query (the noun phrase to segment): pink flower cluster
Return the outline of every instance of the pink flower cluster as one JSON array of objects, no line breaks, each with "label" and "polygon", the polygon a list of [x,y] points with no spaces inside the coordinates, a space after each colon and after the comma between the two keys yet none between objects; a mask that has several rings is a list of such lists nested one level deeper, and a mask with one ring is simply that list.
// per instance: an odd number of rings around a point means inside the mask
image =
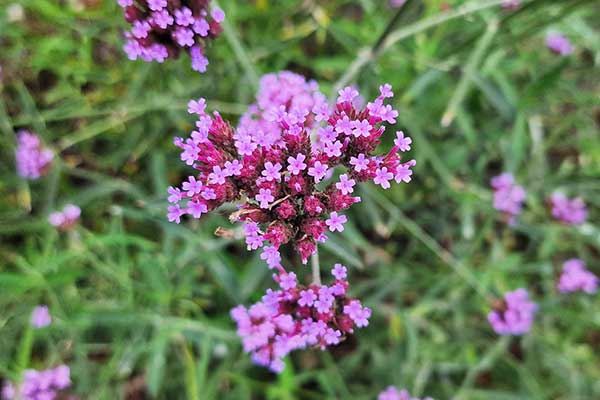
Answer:
[{"label": "pink flower cluster", "polygon": [[65,365],[61,365],[55,368],[41,371],[31,370],[25,370],[23,377],[23,381],[18,388],[9,383],[4,385],[2,389],[2,398],[5,400],[19,399],[17,400],[51,400],[57,397],[58,392],[69,387],[71,383],[70,378],[70,368]]},{"label": "pink flower cluster", "polygon": [[561,34],[548,34],[546,38],[546,45],[551,51],[560,55],[565,56],[571,54],[574,50],[573,46],[567,37]]},{"label": "pink flower cluster", "polygon": [[584,201],[580,198],[568,199],[563,193],[556,193],[550,196],[549,200],[552,216],[562,222],[569,225],[581,225],[587,220],[587,209]]},{"label": "pink flower cluster", "polygon": [[488,319],[495,332],[501,335],[523,335],[529,331],[533,322],[538,306],[529,300],[527,290],[520,288],[512,292],[507,292],[504,297],[504,301],[500,301],[493,311],[488,314]]},{"label": "pink flower cluster", "polygon": [[52,320],[47,306],[43,305],[40,305],[35,307],[32,313],[30,322],[33,327],[39,329],[47,326],[51,324]]},{"label": "pink flower cluster", "polygon": [[502,212],[507,222],[512,225],[516,222],[516,216],[521,213],[524,200],[526,196],[526,192],[522,186],[516,184],[513,175],[509,173],[504,173],[491,179],[491,185],[494,190],[494,197],[493,204],[495,209]]},{"label": "pink flower cluster", "polygon": [[283,358],[292,351],[318,345],[323,351],[327,346],[339,344],[346,334],[353,333],[355,327],[366,327],[372,311],[363,306],[359,300],[347,297],[346,292],[349,285],[346,279],[347,272],[345,267],[337,263],[331,272],[336,279],[331,286],[313,284],[306,287],[299,284],[294,273],[281,270],[279,274],[274,276],[281,289],[276,291],[268,289],[262,300],[247,309],[242,304],[231,311],[232,318],[236,321],[238,334],[242,338],[244,350],[251,353],[254,363],[266,367],[279,374],[284,368]]},{"label": "pink flower cluster", "polygon": [[[198,114],[196,128],[188,139],[176,138],[174,143],[182,149],[181,159],[198,171],[178,188],[169,187],[168,219],[178,223],[185,213],[196,219],[227,202],[244,201],[230,219],[245,221],[246,242],[250,251],[263,247],[262,257],[272,269],[280,263],[279,247],[291,241],[304,263],[316,250],[316,243],[327,240],[326,231],[343,231],[347,218],[342,212],[361,199],[353,194],[356,183],[370,180],[387,190],[392,182],[410,182],[415,161],[402,162],[398,152],[410,151],[412,140],[399,131],[392,149],[386,154],[374,154],[385,128],[382,122],[394,124],[399,113],[383,102],[393,96],[390,85],[380,86],[380,96],[360,109],[355,105],[359,93],[350,87],[341,90],[335,105],[329,106],[314,84],[297,75],[287,72],[263,78],[257,102],[242,119],[238,128],[234,130],[216,111],[212,117],[205,112],[205,100],[190,101],[188,112]],[[337,166],[345,169],[334,182],[326,182]]]},{"label": "pink flower cluster", "polygon": [[521,4],[521,1],[519,0],[504,0],[503,4],[502,2],[502,7],[505,9],[510,10],[514,10],[519,8]]},{"label": "pink flower cluster", "polygon": [[49,223],[60,230],[65,231],[67,230],[77,223],[81,213],[81,209],[77,206],[72,204],[66,204],[62,211],[57,211],[50,214],[48,218]]},{"label": "pink flower cluster", "polygon": [[591,294],[596,293],[598,288],[598,277],[588,270],[587,270],[584,262],[579,259],[568,259],[563,265],[563,271],[558,283],[558,290],[562,293],[569,293],[581,291]]},{"label": "pink flower cluster", "polygon": [[161,63],[166,59],[172,57],[177,57],[181,51],[187,51],[191,58],[192,68],[196,71],[205,72],[208,64],[208,60],[205,55],[205,48],[209,41],[216,38],[222,31],[221,24],[224,20],[226,14],[219,8],[213,8],[209,14],[209,0],[118,0],[119,5],[123,8],[126,21],[132,25],[131,30],[125,34],[127,40],[124,49],[129,59],[134,60],[140,58],[148,62],[155,61]]},{"label": "pink flower cluster", "polygon": [[[389,387],[378,395],[378,400],[422,400],[416,397],[412,397],[408,391],[404,389],[400,390],[393,386],[389,386]],[[422,399],[423,400],[433,400],[430,396]]]},{"label": "pink flower cluster", "polygon": [[17,135],[17,148],[15,152],[17,171],[20,176],[30,179],[36,179],[47,174],[50,168],[51,162],[54,156],[52,151],[44,147],[40,139],[37,135],[26,130],[20,130]]}]

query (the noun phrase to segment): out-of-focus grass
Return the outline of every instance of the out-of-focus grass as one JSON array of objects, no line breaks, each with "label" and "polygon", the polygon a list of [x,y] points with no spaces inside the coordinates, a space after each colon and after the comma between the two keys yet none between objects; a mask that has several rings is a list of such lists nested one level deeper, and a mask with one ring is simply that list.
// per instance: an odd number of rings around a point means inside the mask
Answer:
[{"label": "out-of-focus grass", "polygon": [[[64,361],[72,367],[75,393],[86,399],[142,398],[237,399],[373,399],[381,389],[392,384],[440,399],[600,399],[600,317],[597,296],[557,296],[554,286],[559,267],[565,258],[579,256],[599,273],[600,141],[598,3],[592,0],[525,1],[519,12],[503,12],[494,0],[450,1],[410,1],[387,35],[382,35],[395,13],[382,1],[220,1],[227,14],[228,32],[211,46],[209,72],[201,76],[190,70],[187,58],[161,65],[127,61],[120,49],[124,20],[113,0],[5,1],[0,9],[0,63],[3,75],[0,103],[0,311],[0,375],[14,379],[23,367],[44,368]],[[414,138],[413,155],[418,161],[414,182],[385,192],[369,184],[359,188],[363,203],[352,208],[346,232],[334,236],[320,252],[324,268],[340,260],[351,267],[352,292],[374,309],[372,324],[332,351],[311,350],[292,355],[282,376],[275,376],[253,366],[240,347],[227,311],[235,304],[255,302],[270,283],[269,273],[255,254],[246,252],[242,243],[213,236],[216,226],[230,227],[225,211],[179,226],[165,221],[165,188],[189,172],[179,160],[171,136],[186,134],[193,126],[184,106],[190,97],[207,96],[210,106],[235,119],[252,100],[257,75],[286,68],[318,80],[327,95],[342,83],[356,83],[368,97],[385,81],[396,89],[395,106],[401,111],[398,125]],[[521,339],[498,338],[484,319],[494,297],[520,286],[528,287],[542,308],[532,332]],[[26,182],[14,175],[14,131],[23,126],[36,131],[61,154],[50,175],[36,182]],[[528,190],[527,208],[517,228],[505,227],[492,207],[488,178],[502,170],[512,171]],[[579,228],[562,227],[550,221],[542,199],[556,189],[583,196],[590,206],[590,222]],[[56,322],[48,329],[34,333],[31,361],[22,363],[27,322],[34,304],[48,303]],[[60,235],[45,222],[48,213],[69,201],[83,208],[82,225],[68,235]],[[562,59],[544,48],[544,34],[551,29],[566,33],[576,45],[576,54]],[[9,22],[9,11],[18,3],[25,11],[23,20]]]}]

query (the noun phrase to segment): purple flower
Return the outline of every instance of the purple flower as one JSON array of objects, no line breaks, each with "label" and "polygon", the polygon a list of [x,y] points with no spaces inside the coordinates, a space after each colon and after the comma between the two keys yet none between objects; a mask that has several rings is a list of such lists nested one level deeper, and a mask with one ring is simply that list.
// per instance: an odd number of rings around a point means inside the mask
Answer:
[{"label": "purple flower", "polygon": [[53,152],[43,146],[40,139],[37,135],[26,130],[20,130],[17,135],[17,147],[15,153],[17,171],[19,175],[25,178],[34,180],[48,173],[51,162],[54,156]]},{"label": "purple flower", "polygon": [[293,175],[297,175],[299,174],[306,169],[307,165],[303,161],[307,158],[304,154],[300,153],[295,158],[291,156],[287,159],[289,166],[288,164],[287,170]]},{"label": "purple flower", "polygon": [[[169,188],[169,199],[180,208],[169,208],[168,219],[176,222],[180,220],[181,210],[196,216],[210,212],[227,203],[242,202],[237,211],[231,215],[232,221],[253,222],[260,225],[259,232],[246,233],[246,246],[252,251],[266,246],[276,248],[289,242],[301,257],[303,264],[317,249],[317,245],[327,240],[326,231],[342,231],[347,218],[343,211],[362,200],[354,195],[358,182],[372,181],[389,189],[392,179],[398,183],[411,181],[414,160],[403,162],[400,150],[409,150],[411,139],[398,134],[395,147],[383,154],[374,153],[385,130],[384,121],[392,121],[399,114],[384,102],[393,95],[390,84],[381,85],[379,97],[365,107],[357,105],[357,89],[347,88],[340,92],[340,103],[329,104],[316,83],[296,74],[284,72],[262,76],[256,101],[240,119],[238,126],[234,127],[217,112],[206,114],[205,103],[201,98],[188,103],[189,112],[198,115],[194,129],[188,138],[176,138],[173,143],[182,149],[180,158],[196,172],[177,190]],[[335,169],[342,169],[337,182],[331,180]],[[336,289],[340,294],[346,289],[339,285]],[[279,262],[271,262],[273,268]]]},{"label": "purple flower", "polygon": [[77,222],[81,214],[81,209],[77,206],[72,204],[68,204],[64,206],[63,211],[57,211],[50,214],[48,218],[49,223],[60,230],[65,231],[73,227]]},{"label": "purple flower", "polygon": [[552,216],[556,219],[568,225],[581,225],[587,220],[587,209],[584,201],[580,198],[569,199],[563,193],[556,193],[551,196],[549,200],[551,207]]},{"label": "purple flower", "polygon": [[406,2],[406,0],[389,0],[389,3],[392,8],[399,8],[403,6]]},{"label": "purple flower", "polygon": [[263,248],[263,252],[260,257],[261,259],[266,261],[267,264],[270,269],[274,268],[280,265],[281,260],[281,256],[278,250],[275,246],[266,246]]},{"label": "purple flower", "polygon": [[205,99],[201,98],[197,100],[190,100],[188,103],[188,113],[192,114],[205,115],[206,103]]},{"label": "purple flower", "polygon": [[377,168],[376,172],[375,173],[374,183],[380,185],[383,189],[387,189],[391,187],[389,181],[393,179],[394,178],[394,174],[388,171],[387,167],[382,167],[384,168]]},{"label": "purple flower", "polygon": [[[348,281],[338,280],[333,286],[313,285],[306,287],[299,285],[294,274],[280,269],[280,273],[274,277],[279,281],[281,290],[275,291],[268,289],[261,301],[247,308],[241,305],[234,308],[230,313],[237,326],[237,332],[241,339],[245,351],[251,353],[253,363],[267,367],[275,373],[280,373],[284,367],[283,358],[292,351],[306,348],[310,346],[318,346],[323,350],[328,346],[339,344],[343,337],[353,332],[355,327],[367,326],[370,310],[361,306],[360,301],[352,298],[347,298],[345,290],[337,290],[336,286],[348,287]],[[351,308],[356,322],[344,312],[347,307]],[[255,232],[256,227],[250,226],[248,232]]]},{"label": "purple flower", "polygon": [[320,161],[316,161],[313,166],[308,169],[308,175],[314,177],[316,183],[320,182],[325,176],[329,167],[325,164],[321,163]]},{"label": "purple flower", "polygon": [[39,371],[35,370],[25,370],[23,374],[23,379],[19,387],[15,387],[13,384],[9,383],[4,386],[2,390],[2,399],[9,399],[34,400],[51,400],[57,397],[59,391],[66,389],[71,385],[70,376],[70,368],[65,365],[61,365],[53,369]]},{"label": "purple flower", "polygon": [[215,7],[209,15],[210,1],[204,1],[192,4],[186,0],[182,2],[171,3],[166,0],[141,0],[134,2],[130,0],[117,0],[124,9],[125,18],[131,25],[131,30],[125,33],[126,42],[123,48],[129,59],[134,60],[140,58],[145,61],[150,62],[155,61],[160,63],[169,58],[176,58],[182,51],[190,54],[192,69],[205,73],[208,62],[203,49],[207,48],[208,43],[218,37],[222,30],[221,24],[224,20],[225,15],[221,9]]},{"label": "purple flower", "polygon": [[345,279],[347,276],[347,269],[344,265],[337,263],[339,264],[335,264],[333,269],[332,270],[332,274],[336,279],[341,280]]},{"label": "purple flower", "polygon": [[513,175],[509,173],[504,173],[491,179],[491,185],[494,190],[494,197],[493,204],[495,209],[502,212],[506,221],[512,225],[516,222],[516,217],[521,213],[523,204],[526,197],[526,193],[523,187],[515,184]]},{"label": "purple flower", "polygon": [[570,293],[580,291],[590,294],[595,294],[598,288],[598,277],[586,269],[585,263],[579,259],[568,259],[563,265],[563,271],[557,286],[559,291],[562,293]]},{"label": "purple flower", "polygon": [[347,87],[343,89],[342,89],[338,92],[339,96],[337,100],[338,103],[348,102],[351,103],[354,99],[355,98],[359,96],[359,95],[358,91],[351,87]]},{"label": "purple flower", "polygon": [[527,291],[521,288],[511,292],[506,293],[502,304],[488,314],[488,319],[495,332],[501,335],[523,335],[529,331],[534,320],[538,306],[529,300]]},{"label": "purple flower", "polygon": [[[399,390],[393,386],[389,386],[389,387],[378,395],[378,400],[421,400],[418,398],[412,397],[408,391],[404,389],[403,390]],[[433,400],[429,397],[421,399],[424,400]]]},{"label": "purple flower", "polygon": [[274,197],[271,193],[271,190],[267,189],[260,189],[258,194],[255,197],[256,200],[260,202],[260,207],[265,209],[268,208],[270,203],[274,201]]},{"label": "purple flower", "polygon": [[514,10],[520,7],[521,3],[520,0],[504,0],[502,4],[502,7],[505,9],[510,10]]},{"label": "purple flower", "polygon": [[350,164],[353,165],[356,172],[359,173],[363,171],[368,169],[369,160],[365,157],[365,155],[361,153],[356,157],[351,157]]},{"label": "purple flower", "polygon": [[337,230],[337,231],[342,232],[344,229],[343,224],[347,222],[347,217],[344,215],[340,215],[339,216],[337,212],[332,212],[330,215],[329,219],[325,220],[326,225],[330,228],[328,229],[333,232]]},{"label": "purple flower", "polygon": [[30,323],[35,328],[42,328],[47,326],[51,324],[52,320],[47,306],[44,305],[40,305],[35,307],[32,313]]},{"label": "purple flower", "polygon": [[409,136],[405,137],[403,131],[397,131],[396,134],[396,138],[394,141],[395,146],[397,146],[400,151],[404,152],[410,150],[411,148],[412,139]]},{"label": "purple flower", "polygon": [[300,297],[297,303],[301,306],[312,306],[317,297],[312,289],[308,289],[300,292]]},{"label": "purple flower", "polygon": [[546,45],[551,51],[560,55],[564,56],[568,55],[572,53],[574,49],[571,43],[568,38],[561,34],[555,33],[557,34],[549,34],[546,38]]},{"label": "purple flower", "polygon": [[280,171],[282,167],[280,163],[273,164],[272,162],[266,162],[264,166],[264,170],[262,172],[262,176],[264,176],[267,181],[279,181],[281,176]]}]

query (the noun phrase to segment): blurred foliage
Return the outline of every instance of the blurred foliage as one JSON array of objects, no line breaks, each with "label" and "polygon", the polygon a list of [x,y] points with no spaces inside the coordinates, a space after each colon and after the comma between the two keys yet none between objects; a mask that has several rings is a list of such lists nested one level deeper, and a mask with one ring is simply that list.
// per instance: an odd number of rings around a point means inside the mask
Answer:
[{"label": "blurred foliage", "polygon": [[[379,391],[392,384],[438,399],[600,399],[600,317],[598,296],[558,296],[553,286],[563,260],[579,256],[600,274],[600,67],[600,8],[596,0],[530,0],[514,13],[500,9],[500,0],[411,0],[399,11],[390,9],[384,0],[337,1],[293,0],[220,1],[227,15],[227,31],[209,50],[210,67],[204,76],[193,72],[186,57],[160,65],[128,61],[120,50],[125,23],[119,6],[113,0],[2,0],[0,10],[0,134],[0,348],[0,375],[14,380],[24,367],[45,368],[65,361],[73,368],[74,392],[83,399],[151,398],[172,399],[374,399]],[[171,137],[191,131],[192,121],[184,109],[188,99],[201,96],[233,121],[252,100],[259,75],[286,68],[317,80],[328,95],[343,82],[358,84],[366,98],[375,94],[380,83],[391,82],[396,92],[394,104],[400,111],[398,126],[413,136],[417,166],[414,182],[385,192],[369,184],[359,188],[364,201],[350,210],[346,232],[333,236],[321,252],[323,267],[341,261],[351,267],[352,292],[375,310],[371,325],[329,352],[314,350],[294,354],[280,377],[253,366],[237,340],[228,312],[235,304],[255,302],[270,283],[269,272],[255,253],[247,253],[242,242],[214,237],[216,227],[230,227],[226,210],[184,225],[169,224],[165,219],[166,189],[190,171],[180,161]],[[498,338],[485,320],[493,299],[519,286],[528,287],[542,308],[532,332],[521,339]],[[13,155],[16,129],[32,128],[61,155],[48,177],[28,183],[15,175]],[[527,208],[515,229],[505,226],[491,206],[490,177],[503,170],[512,171],[528,191]],[[589,222],[577,229],[551,222],[543,198],[558,189],[584,198],[590,207]],[[60,234],[47,224],[47,214],[70,201],[83,207],[82,224],[67,235]],[[56,323],[36,334],[30,350],[24,336],[32,307],[48,303]],[[563,31],[577,47],[574,55],[560,58],[543,47],[546,32]]]}]

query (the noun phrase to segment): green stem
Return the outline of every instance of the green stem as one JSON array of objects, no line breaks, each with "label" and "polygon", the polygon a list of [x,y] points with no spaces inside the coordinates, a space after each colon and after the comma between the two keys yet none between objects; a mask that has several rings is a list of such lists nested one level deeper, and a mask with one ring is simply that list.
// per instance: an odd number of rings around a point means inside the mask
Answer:
[{"label": "green stem", "polygon": [[311,258],[312,276],[313,284],[320,286],[321,285],[320,270],[320,264],[319,257],[318,248],[317,248]]},{"label": "green stem", "polygon": [[34,337],[34,328],[28,323],[25,331],[21,339],[17,355],[17,361],[16,365],[19,376],[22,371],[28,367],[32,349]]}]

